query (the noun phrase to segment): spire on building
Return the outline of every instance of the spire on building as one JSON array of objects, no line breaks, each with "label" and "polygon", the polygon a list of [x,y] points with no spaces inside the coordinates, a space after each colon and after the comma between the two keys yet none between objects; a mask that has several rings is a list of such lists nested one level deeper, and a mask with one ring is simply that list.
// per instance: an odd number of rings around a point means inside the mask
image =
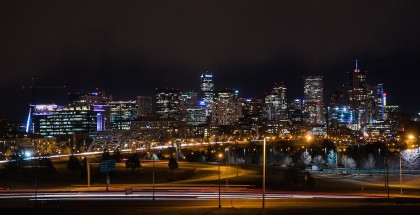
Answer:
[{"label": "spire on building", "polygon": [[358,60],[356,59],[355,72],[359,72],[360,71],[358,65]]}]

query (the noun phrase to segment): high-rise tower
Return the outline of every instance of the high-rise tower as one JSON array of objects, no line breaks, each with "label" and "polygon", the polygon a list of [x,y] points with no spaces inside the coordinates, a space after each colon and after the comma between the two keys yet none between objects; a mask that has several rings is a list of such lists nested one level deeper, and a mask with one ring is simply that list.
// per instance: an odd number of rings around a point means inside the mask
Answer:
[{"label": "high-rise tower", "polygon": [[364,72],[359,69],[358,60],[356,60],[356,66],[354,71],[349,73],[349,102],[350,108],[355,109],[357,113],[357,123],[360,129],[364,129],[368,120],[368,115],[367,111],[368,107],[368,92],[367,94],[368,89],[367,80],[367,73],[365,70]]},{"label": "high-rise tower", "polygon": [[349,73],[349,104],[351,108],[358,109],[366,109],[367,92],[367,88],[366,71],[364,72],[359,69],[358,64],[358,60],[356,60],[356,66],[354,71]]},{"label": "high-rise tower", "polygon": [[158,118],[171,119],[180,120],[181,116],[180,105],[179,96],[180,98],[180,91],[179,89],[169,88],[157,88],[156,91],[156,114]]},{"label": "high-rise tower", "polygon": [[201,99],[205,102],[209,104],[213,103],[215,98],[214,87],[213,74],[207,71],[201,75],[201,83],[200,87],[201,93]]},{"label": "high-rise tower", "polygon": [[265,96],[265,104],[266,116],[268,120],[278,121],[281,120],[286,120],[288,119],[287,106],[287,99],[286,95],[287,89],[283,83],[276,83],[271,92]]},{"label": "high-rise tower", "polygon": [[306,124],[315,125],[320,125],[324,124],[325,119],[324,114],[324,110],[323,105],[324,107],[323,90],[323,76],[304,76],[304,109],[306,116],[305,120]]}]

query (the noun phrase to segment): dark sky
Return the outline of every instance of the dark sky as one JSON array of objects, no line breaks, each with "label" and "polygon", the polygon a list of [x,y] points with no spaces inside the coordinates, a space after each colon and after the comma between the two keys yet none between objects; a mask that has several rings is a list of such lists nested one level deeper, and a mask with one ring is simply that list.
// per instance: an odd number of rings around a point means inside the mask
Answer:
[{"label": "dark sky", "polygon": [[184,90],[199,90],[199,75],[206,70],[214,72],[216,89],[227,87],[240,89],[240,97],[261,97],[278,81],[283,81],[288,88],[288,99],[303,97],[303,75],[323,75],[325,79],[325,99],[329,98],[333,89],[346,82],[347,72],[354,70],[354,61],[359,58],[361,70],[368,70],[368,82],[372,84],[383,83],[388,96],[388,104],[401,104],[402,110],[412,115],[420,111],[419,81],[420,75],[420,1],[336,1],[302,1],[298,0],[280,1],[153,1],[0,1],[0,94],[2,98],[0,109],[0,118],[15,120],[24,120],[31,97],[31,90],[22,90],[22,85],[31,84],[31,77],[35,77],[38,85],[66,85],[67,89],[40,89],[37,93],[39,102],[66,104],[68,92],[86,92],[98,87],[117,100],[133,99],[138,95],[153,96],[155,87],[172,87]]}]

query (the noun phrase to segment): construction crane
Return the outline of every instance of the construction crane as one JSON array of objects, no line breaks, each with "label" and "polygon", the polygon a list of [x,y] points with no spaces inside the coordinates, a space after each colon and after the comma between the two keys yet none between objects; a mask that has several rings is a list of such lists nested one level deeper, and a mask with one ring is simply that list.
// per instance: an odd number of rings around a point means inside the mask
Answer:
[{"label": "construction crane", "polygon": [[[31,89],[32,91],[32,95],[30,104],[36,104],[37,100],[36,97],[37,93],[37,89],[59,89],[66,88],[66,86],[65,85],[57,86],[51,86],[47,85],[41,86],[43,85],[37,85],[34,77],[32,77],[31,80],[32,80],[32,84],[30,85],[26,85],[22,86],[22,89]],[[30,106],[29,114],[26,125],[26,131],[28,134],[29,130],[29,126],[31,119],[31,113],[33,113],[32,106]]]},{"label": "construction crane", "polygon": [[36,85],[35,78],[32,77],[31,80],[32,80],[32,84],[30,85],[26,85],[22,86],[22,89],[31,89],[32,91],[32,95],[31,102],[32,104],[36,104],[36,97],[37,89],[55,89],[66,88],[66,86],[65,85],[59,86],[44,86]]}]

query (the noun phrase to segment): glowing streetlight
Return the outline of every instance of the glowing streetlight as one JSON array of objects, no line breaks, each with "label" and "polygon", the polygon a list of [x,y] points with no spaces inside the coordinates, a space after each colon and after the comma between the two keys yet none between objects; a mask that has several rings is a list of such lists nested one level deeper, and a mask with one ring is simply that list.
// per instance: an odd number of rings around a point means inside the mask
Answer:
[{"label": "glowing streetlight", "polygon": [[309,142],[314,138],[310,135],[307,135],[306,138],[307,142]]},{"label": "glowing streetlight", "polygon": [[218,207],[221,208],[221,198],[220,183],[220,159],[221,159],[223,155],[220,153],[218,155],[219,160],[218,158],[218,172],[219,174],[218,187],[219,190],[218,191],[219,204]]},{"label": "glowing streetlight", "polygon": [[263,152],[263,199],[262,204],[264,215],[265,213],[265,187],[266,177],[265,179],[266,175],[266,140],[264,137]]},{"label": "glowing streetlight", "polygon": [[409,140],[414,140],[415,137],[413,136],[415,135],[409,134],[408,137]]},{"label": "glowing streetlight", "polygon": [[228,162],[230,162],[229,153],[229,147],[225,149],[225,153],[227,153],[226,160],[226,174],[225,172],[226,178],[226,189],[228,189]]},{"label": "glowing streetlight", "polygon": [[[263,212],[265,215],[265,191],[266,193],[265,189],[266,175],[266,137],[264,137],[263,142],[263,193],[262,204]],[[262,141],[260,140],[255,140],[258,141]]]}]

